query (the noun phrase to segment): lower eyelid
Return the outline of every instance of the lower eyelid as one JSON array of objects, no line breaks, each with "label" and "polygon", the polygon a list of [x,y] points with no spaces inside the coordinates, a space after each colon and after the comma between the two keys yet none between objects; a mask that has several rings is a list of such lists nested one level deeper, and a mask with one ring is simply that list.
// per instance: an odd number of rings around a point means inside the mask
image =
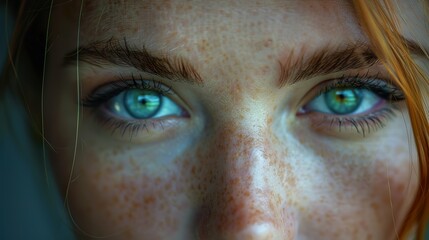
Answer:
[{"label": "lower eyelid", "polygon": [[122,119],[99,109],[97,111],[93,111],[88,114],[92,114],[95,122],[95,127],[102,128],[103,132],[107,132],[109,133],[118,140],[138,142],[153,141],[167,137],[172,133],[181,129],[186,123],[186,118],[180,117],[170,117],[153,119],[139,120]]},{"label": "lower eyelid", "polygon": [[386,106],[381,108],[374,112],[355,116],[345,116],[331,115],[318,112],[313,112],[303,115],[297,117],[302,118],[306,118],[309,122],[312,129],[318,132],[331,133],[337,132],[338,133],[346,133],[344,134],[356,133],[364,136],[379,129],[384,127],[388,122],[391,118],[395,117],[395,108],[391,106]]}]

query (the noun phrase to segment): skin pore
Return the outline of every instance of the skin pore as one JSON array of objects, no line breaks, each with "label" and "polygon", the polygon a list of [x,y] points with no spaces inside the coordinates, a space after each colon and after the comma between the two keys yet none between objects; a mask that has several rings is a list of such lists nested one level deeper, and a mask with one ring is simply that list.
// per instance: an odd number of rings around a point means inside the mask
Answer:
[{"label": "skin pore", "polygon": [[[324,120],[329,114],[303,110],[331,81],[345,76],[386,80],[388,76],[379,61],[359,68],[336,70],[306,77],[301,81],[291,84],[295,67],[324,49],[336,50],[370,44],[357,23],[351,4],[344,1],[218,1],[182,1],[178,0],[148,1],[85,1],[81,12],[81,0],[55,4],[52,13],[45,96],[45,129],[48,142],[53,145],[52,161],[61,190],[65,197],[78,234],[81,239],[199,239],[393,239],[411,202],[417,187],[417,160],[404,101],[384,101],[384,107],[392,110],[393,114],[379,114],[379,120],[338,126],[338,121]],[[143,80],[154,90],[161,82],[166,96],[180,107],[181,112],[147,120],[133,120],[107,111],[106,102],[90,107],[80,103],[115,82],[139,82]],[[124,58],[108,61],[100,57],[103,46],[109,56],[122,53],[118,49],[146,51],[156,57],[184,63],[194,74],[187,78],[162,76],[129,65]],[[403,20],[415,28],[401,32],[411,40],[423,42],[429,35],[416,3],[400,2]],[[75,49],[82,46],[98,50],[98,57]],[[114,124],[112,118],[132,122],[131,127]],[[81,61],[66,61],[78,57]],[[278,79],[285,79],[284,85]]]}]

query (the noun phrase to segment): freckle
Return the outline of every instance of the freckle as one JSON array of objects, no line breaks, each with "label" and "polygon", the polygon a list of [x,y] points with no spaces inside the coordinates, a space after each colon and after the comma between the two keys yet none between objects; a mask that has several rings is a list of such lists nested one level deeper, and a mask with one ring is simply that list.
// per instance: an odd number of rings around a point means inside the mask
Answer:
[{"label": "freckle", "polygon": [[118,200],[118,196],[116,195],[115,194],[112,198],[112,202],[115,204],[119,202]]},{"label": "freckle", "polygon": [[234,81],[232,84],[230,92],[231,97],[232,95],[233,101],[241,101],[242,99],[241,95],[242,89],[241,85],[239,81]]},{"label": "freckle", "polygon": [[128,219],[130,219],[134,218],[134,211],[129,211],[127,215]]},{"label": "freckle", "polygon": [[143,201],[144,201],[145,206],[146,205],[151,204],[155,202],[155,198],[152,196],[146,196]]},{"label": "freckle", "polygon": [[270,67],[266,65],[264,66],[262,66],[259,70],[257,74],[264,75],[268,73],[270,69]]},{"label": "freckle", "polygon": [[141,203],[137,202],[133,202],[132,204],[132,208],[137,209],[141,207],[142,206]]},{"label": "freckle", "polygon": [[202,39],[197,45],[197,49],[201,52],[205,52],[210,46],[209,42],[205,39]]},{"label": "freckle", "polygon": [[228,61],[229,59],[229,55],[227,53],[223,53],[222,56],[224,61]]},{"label": "freckle", "polygon": [[272,122],[273,122],[273,118],[271,117],[270,116],[267,120],[267,125],[270,126],[271,126]]},{"label": "freckle", "polygon": [[264,41],[264,47],[266,47],[267,48],[272,46],[272,44],[273,40],[270,38]]}]

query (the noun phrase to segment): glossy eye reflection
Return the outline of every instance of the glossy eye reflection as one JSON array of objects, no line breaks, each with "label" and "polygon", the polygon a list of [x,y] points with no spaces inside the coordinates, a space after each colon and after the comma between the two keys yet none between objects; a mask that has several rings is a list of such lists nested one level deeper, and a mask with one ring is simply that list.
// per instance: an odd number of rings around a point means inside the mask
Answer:
[{"label": "glossy eye reflection", "polygon": [[305,112],[318,112],[330,114],[343,115],[351,115],[368,112],[384,100],[373,92],[367,89],[357,88],[334,88],[324,92],[316,97],[303,107]]},{"label": "glossy eye reflection", "polygon": [[126,109],[130,115],[136,118],[148,118],[156,114],[159,110],[162,104],[162,99],[159,93],[151,91],[142,90],[136,89],[132,89],[127,91],[123,94],[125,106]]},{"label": "glossy eye reflection", "polygon": [[359,89],[332,89],[324,94],[324,100],[328,108],[333,112],[340,115],[345,114],[349,114],[353,112],[358,108],[362,101],[362,91]]},{"label": "glossy eye reflection", "polygon": [[180,107],[168,97],[158,92],[153,90],[137,89],[129,89],[123,91],[119,94],[109,100],[106,104],[106,108],[112,113],[126,119],[141,119],[158,118],[171,115],[180,116],[182,111]]}]

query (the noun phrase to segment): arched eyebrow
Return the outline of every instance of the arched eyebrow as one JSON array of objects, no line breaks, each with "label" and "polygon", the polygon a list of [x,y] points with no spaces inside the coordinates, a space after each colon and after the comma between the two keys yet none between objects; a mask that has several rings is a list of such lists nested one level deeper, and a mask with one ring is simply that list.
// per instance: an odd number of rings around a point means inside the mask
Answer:
[{"label": "arched eyebrow", "polygon": [[[74,65],[79,61],[85,62],[92,65],[102,67],[107,64],[111,64],[121,66],[132,67],[144,72],[175,81],[182,81],[194,84],[202,84],[203,80],[201,76],[190,62],[181,57],[167,55],[157,56],[147,50],[144,46],[141,48],[130,47],[125,39],[122,41],[112,38],[106,41],[96,41],[69,52],[64,58],[64,65]],[[289,53],[287,58],[278,60],[280,72],[277,84],[280,87],[290,85],[315,76],[356,69],[366,69],[376,64],[379,60],[371,49],[367,43],[358,42],[341,47],[324,47],[309,54],[307,59],[304,57],[306,53],[302,48],[295,56],[294,52]],[[403,38],[411,53],[420,56],[425,56],[427,51],[422,49],[417,43]],[[79,59],[77,59],[77,52],[79,52]]]},{"label": "arched eyebrow", "polygon": [[[122,41],[112,38],[106,41],[96,41],[69,52],[64,58],[64,65],[75,65],[79,61],[85,62],[92,65],[102,67],[107,64],[111,64],[119,66],[132,67],[144,72],[172,80],[179,80],[191,83],[202,84],[203,82],[201,75],[196,70],[187,60],[181,57],[171,56],[165,55],[161,56],[157,56],[149,52],[143,45],[141,48],[131,47],[125,38]],[[76,59],[78,55],[80,59]]]},{"label": "arched eyebrow", "polygon": [[[326,47],[313,52],[309,58],[305,59],[304,55],[306,54],[305,50],[300,50],[298,55],[296,57],[293,51],[289,54],[287,58],[278,60],[280,68],[280,75],[278,81],[279,86],[291,85],[298,82],[315,76],[328,74],[338,72],[344,72],[348,70],[365,69],[369,68],[380,61],[369,45],[363,42],[358,42],[341,47],[342,46],[334,48],[330,47]],[[404,38],[403,40],[411,54],[418,56],[427,56],[428,51],[424,49],[414,41]]]}]

